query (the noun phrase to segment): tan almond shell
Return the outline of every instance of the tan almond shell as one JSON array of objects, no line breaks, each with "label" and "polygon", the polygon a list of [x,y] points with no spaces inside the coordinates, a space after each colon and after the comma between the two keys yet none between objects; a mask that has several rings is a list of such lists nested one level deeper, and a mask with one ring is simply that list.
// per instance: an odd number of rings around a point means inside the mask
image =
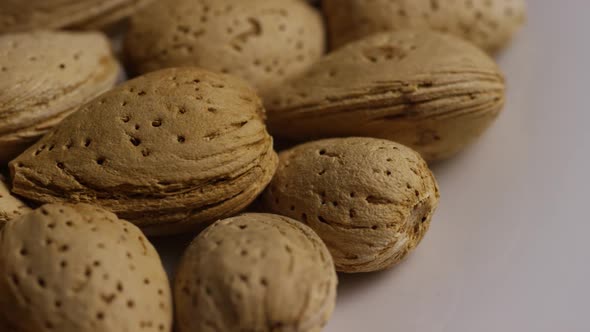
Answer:
[{"label": "tan almond shell", "polygon": [[5,223],[22,215],[31,211],[31,209],[22,201],[18,198],[12,195],[9,188],[5,178],[0,174],[0,230]]},{"label": "tan almond shell", "polygon": [[115,5],[105,10],[99,16],[91,16],[87,19],[75,24],[75,28],[88,29],[104,29],[110,27],[116,23],[125,19],[131,16],[140,10],[146,7],[154,1],[162,1],[160,0],[123,0],[125,1],[120,1]]},{"label": "tan almond shell", "polygon": [[137,227],[104,210],[88,205],[50,204],[7,223],[0,234],[0,325],[12,325],[19,332],[97,332],[172,331],[172,298],[169,282],[157,252]]},{"label": "tan almond shell", "polygon": [[319,237],[308,227],[294,220],[281,216],[266,214],[246,214],[220,221],[212,225],[195,239],[186,251],[179,267],[175,283],[175,300],[178,332],[203,331],[232,332],[237,331],[255,331],[260,332],[283,331],[319,332],[329,319],[335,306],[337,278],[329,251]]},{"label": "tan almond shell", "polygon": [[252,84],[260,91],[265,91],[283,81],[304,71],[322,56],[325,46],[325,33],[322,19],[318,11],[302,0],[170,0],[157,2],[133,17],[129,32],[126,37],[125,48],[130,65],[137,71],[143,73],[166,67],[183,66],[198,66],[218,72],[229,73],[245,79]]},{"label": "tan almond shell", "polygon": [[396,264],[418,245],[427,231],[433,214],[438,204],[439,192],[435,178],[419,154],[404,146],[387,140],[371,138],[335,138],[306,143],[281,153],[279,167],[273,180],[263,195],[262,204],[267,211],[299,220],[312,228],[327,245],[332,255],[338,271],[351,273],[383,270]]},{"label": "tan almond shell", "polygon": [[29,0],[1,0],[0,5],[0,33],[31,31],[41,29],[56,29],[70,27],[92,29],[105,27],[132,14],[155,0]]},{"label": "tan almond shell", "polygon": [[236,78],[195,68],[175,68],[154,72],[124,83],[85,105],[10,164],[13,181],[13,192],[38,203],[61,202],[84,202],[99,205],[138,225],[150,235],[163,235],[191,231],[206,223],[235,214],[247,206],[267,185],[276,169],[278,159],[260,114],[263,110],[261,101],[247,84]]},{"label": "tan almond shell", "polygon": [[494,61],[480,49],[456,37],[431,31],[406,30],[375,35],[358,42],[350,44],[327,56],[315,65],[305,74],[288,82],[265,96],[271,134],[297,142],[327,137],[366,136],[390,139],[408,146],[421,153],[424,158],[430,161],[448,158],[461,150],[481,135],[491,124],[503,108],[505,95],[504,79]]},{"label": "tan almond shell", "polygon": [[27,148],[53,127],[83,104],[114,86],[120,70],[117,60],[113,56],[109,42],[103,34],[94,32],[86,33],[37,31],[39,32],[0,35],[0,163],[6,163]]},{"label": "tan almond shell", "polygon": [[393,0],[323,0],[323,6],[329,30],[329,35],[332,48],[336,48],[352,41],[380,32],[412,28],[417,29],[430,29],[450,33],[470,41],[488,52],[497,52],[507,45],[517,30],[521,27],[525,20],[526,10],[525,0]]}]

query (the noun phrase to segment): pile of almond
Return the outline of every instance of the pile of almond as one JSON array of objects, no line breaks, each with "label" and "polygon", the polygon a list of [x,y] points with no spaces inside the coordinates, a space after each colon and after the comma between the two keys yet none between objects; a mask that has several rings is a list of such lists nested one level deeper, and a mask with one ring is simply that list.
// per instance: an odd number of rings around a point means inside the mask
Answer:
[{"label": "pile of almond", "polygon": [[[451,158],[477,139],[501,113],[505,98],[505,79],[491,56],[505,47],[525,19],[525,0],[325,0],[321,3],[301,0],[47,0],[0,1],[0,172],[0,256],[0,330],[8,332],[173,331],[320,331],[329,320],[336,303],[337,273],[373,272],[391,268],[407,256],[424,238],[439,202],[439,187],[427,163]],[[171,286],[159,256],[146,236],[164,236],[185,233],[197,236],[187,249]],[[114,53],[112,45],[122,40],[121,52]]]}]

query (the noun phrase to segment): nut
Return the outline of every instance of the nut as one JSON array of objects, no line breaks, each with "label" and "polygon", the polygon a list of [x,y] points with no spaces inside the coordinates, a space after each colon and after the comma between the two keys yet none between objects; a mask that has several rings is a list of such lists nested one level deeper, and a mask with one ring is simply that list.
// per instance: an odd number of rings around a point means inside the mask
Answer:
[{"label": "nut", "polygon": [[36,32],[0,35],[0,42],[0,98],[0,163],[5,163],[19,154],[36,141],[45,133],[74,111],[79,106],[114,86],[120,70],[119,66],[111,51],[109,42],[105,36],[99,33],[47,32]]},{"label": "nut", "polygon": [[229,73],[245,79],[261,91],[265,91],[290,77],[300,74],[321,57],[325,47],[325,34],[322,20],[318,11],[302,0],[170,0],[157,2],[133,17],[125,45],[126,53],[136,71],[143,73],[166,67],[183,66],[197,66],[218,72]]},{"label": "nut", "polygon": [[328,23],[332,47],[336,48],[346,43],[380,32],[410,28],[429,29],[450,33],[470,41],[491,53],[498,51],[508,44],[514,34],[521,26],[525,20],[526,5],[524,0],[473,0],[465,1],[453,0],[375,0],[371,1],[361,0],[327,0],[323,2],[325,15]]},{"label": "nut", "polygon": [[452,36],[430,31],[415,31],[407,30],[376,35],[344,47],[327,56],[311,68],[309,72],[272,91],[265,96],[271,133],[288,140],[301,141],[330,137],[366,136],[390,139],[408,146],[421,153],[424,158],[430,161],[445,159],[457,153],[479,137],[498,115],[504,105],[505,89],[503,77],[494,61],[482,51],[469,43]]},{"label": "nut", "polygon": [[276,170],[277,157],[261,116],[263,109],[260,100],[247,84],[230,76],[213,73],[195,68],[179,68],[159,71],[128,81],[85,105],[10,164],[13,181],[13,192],[39,203],[62,202],[84,202],[99,205],[138,225],[149,234],[160,235],[192,231],[204,224],[235,214],[248,205],[265,187]]},{"label": "nut", "polygon": [[188,248],[180,264],[175,284],[175,294],[177,314],[177,327],[180,332],[213,330],[230,332],[239,331],[319,331],[331,316],[335,303],[337,279],[330,253],[320,239],[309,227],[289,218],[267,214],[245,214],[240,216],[220,221],[211,226],[197,237]]},{"label": "nut", "polygon": [[22,1],[16,0],[2,0],[0,4],[0,33],[32,31],[42,29],[54,29],[70,27],[93,29],[106,27],[130,15],[134,12],[155,0],[79,0],[75,1],[49,0]]},{"label": "nut", "polygon": [[426,163],[417,153],[402,145],[386,140],[370,138],[336,138],[307,143],[281,153],[279,168],[275,177],[263,195],[263,206],[269,211],[297,219],[311,227],[324,241],[332,254],[338,271],[347,272],[369,272],[385,269],[397,263],[418,245],[428,229],[433,214],[438,204],[439,194],[436,182]]},{"label": "nut", "polygon": [[172,303],[170,287],[158,254],[138,228],[104,210],[86,204],[72,205],[51,204],[42,207],[16,220],[9,221],[0,234],[0,326],[12,326],[17,331],[103,332],[118,331],[172,331]]}]

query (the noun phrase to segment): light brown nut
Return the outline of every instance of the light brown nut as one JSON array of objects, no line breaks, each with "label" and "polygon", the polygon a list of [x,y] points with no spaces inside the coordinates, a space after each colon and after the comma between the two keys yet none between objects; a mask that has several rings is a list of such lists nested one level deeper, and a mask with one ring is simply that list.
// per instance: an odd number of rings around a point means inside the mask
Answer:
[{"label": "light brown nut", "polygon": [[0,5],[0,33],[30,31],[40,29],[55,29],[67,27],[72,27],[93,29],[105,27],[132,14],[155,0],[37,0],[1,0]]},{"label": "light brown nut", "polygon": [[175,283],[175,300],[178,332],[201,331],[213,331],[224,332],[247,331],[267,332],[276,331],[298,331],[303,332],[320,331],[331,315],[335,305],[337,278],[331,256],[323,242],[310,228],[294,220],[281,216],[266,214],[246,214],[220,221],[212,225],[194,240],[186,251],[179,267]]},{"label": "light brown nut", "polygon": [[114,86],[120,70],[119,66],[111,51],[110,45],[106,37],[99,33],[47,32],[35,32],[0,35],[0,163],[5,163],[19,154],[41,137],[45,133],[74,111],[77,107]]},{"label": "light brown nut", "polygon": [[421,153],[424,158],[430,161],[448,158],[462,149],[479,137],[498,115],[504,105],[505,89],[503,77],[494,61],[477,47],[455,37],[431,31],[413,31],[407,30],[376,35],[344,47],[328,56],[312,67],[308,73],[290,81],[267,95],[264,99],[267,106],[270,131],[277,136],[296,141],[339,136],[366,136],[390,139],[411,147]]},{"label": "light brown nut", "polygon": [[324,51],[325,38],[324,27],[319,12],[302,0],[171,0],[158,2],[134,16],[125,42],[126,54],[137,72],[146,72],[166,67],[193,65],[219,72],[230,73],[247,80],[259,90],[264,91],[292,76],[299,74],[320,58]]},{"label": "light brown nut", "polygon": [[324,10],[328,24],[331,46],[335,48],[352,41],[380,32],[412,28],[433,29],[438,31],[450,33],[470,41],[489,52],[495,52],[506,46],[512,37],[525,21],[526,6],[524,0],[371,0],[323,0]]},{"label": "light brown nut", "polygon": [[154,72],[127,82],[88,103],[17,158],[10,165],[13,181],[13,192],[39,203],[70,201],[92,203],[101,206],[138,225],[151,235],[161,235],[194,230],[202,224],[235,214],[251,203],[269,182],[276,169],[278,159],[260,114],[264,111],[260,100],[246,83],[230,76],[213,73],[196,68],[177,68]]},{"label": "light brown nut", "polygon": [[263,206],[269,211],[300,220],[314,229],[330,249],[338,271],[347,272],[369,272],[385,269],[397,263],[418,245],[428,229],[433,214],[438,204],[439,193],[436,181],[425,162],[417,153],[402,145],[386,140],[370,138],[336,138],[307,143],[281,153],[279,168],[275,177],[263,195]]},{"label": "light brown nut", "polygon": [[7,223],[0,234],[0,325],[12,325],[20,332],[97,332],[172,331],[172,298],[167,276],[156,251],[139,229],[104,210],[85,204],[72,205],[50,204]]},{"label": "light brown nut", "polygon": [[23,214],[30,212],[31,209],[23,202],[19,199],[10,194],[10,190],[6,182],[6,179],[0,174],[0,230],[5,223],[22,215]]}]

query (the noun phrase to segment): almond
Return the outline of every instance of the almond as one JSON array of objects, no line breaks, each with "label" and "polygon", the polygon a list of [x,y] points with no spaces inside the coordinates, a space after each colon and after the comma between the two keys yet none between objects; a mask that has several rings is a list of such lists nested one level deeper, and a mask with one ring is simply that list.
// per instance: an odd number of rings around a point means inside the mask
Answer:
[{"label": "almond", "polygon": [[172,331],[172,300],[169,282],[157,252],[137,227],[104,210],[85,204],[72,205],[50,204],[7,223],[0,234],[0,326],[11,326],[17,331],[103,332],[118,331],[124,332],[141,331]]},{"label": "almond", "polygon": [[338,271],[347,272],[370,272],[388,268],[396,264],[418,245],[428,229],[439,199],[439,193],[436,181],[424,160],[415,152],[404,146],[387,140],[370,138],[336,138],[312,142],[297,146],[280,154],[280,165],[275,177],[265,192],[262,199],[263,206],[268,211],[296,219],[310,226],[324,241],[332,254]]},{"label": "almond", "polygon": [[247,84],[236,78],[195,68],[177,68],[154,72],[127,82],[106,93],[85,105],[10,164],[13,181],[13,192],[39,203],[62,202],[85,202],[101,206],[138,225],[150,235],[162,235],[195,230],[202,225],[237,213],[249,204],[266,186],[276,169],[277,157],[261,116],[263,112],[261,101]]},{"label": "almond", "polygon": [[[5,163],[18,155],[81,105],[114,86],[120,70],[118,63],[112,54],[109,42],[103,34],[97,33],[51,32],[35,32],[0,35],[0,42],[0,103],[0,164]],[[55,147],[47,146],[47,150]]]},{"label": "almond", "polygon": [[177,327],[179,332],[200,331],[217,331],[221,332],[248,331],[268,332],[275,331],[320,331],[330,317],[335,305],[337,278],[330,254],[320,238],[308,227],[292,219],[271,214],[245,214],[240,216],[216,222],[196,238],[188,248],[180,264],[175,283],[175,301],[177,312]]},{"label": "almond", "polygon": [[198,66],[218,72],[229,73],[245,79],[261,91],[265,91],[285,80],[302,72],[321,57],[324,51],[325,38],[324,26],[318,11],[302,0],[170,0],[157,2],[133,17],[129,33],[126,38],[125,49],[131,65],[138,72],[143,73],[166,67],[183,66]]},{"label": "almond", "polygon": [[430,29],[450,33],[470,41],[489,52],[495,52],[505,47],[525,20],[525,14],[526,8],[524,0],[371,0],[324,0],[324,9],[329,28],[331,44],[335,48],[352,41],[380,32],[410,28],[419,29]]},{"label": "almond", "polygon": [[124,18],[155,0],[78,0],[74,1],[52,0],[32,0],[28,1],[12,0],[2,0],[0,4],[0,33],[31,31],[41,29],[55,29],[67,27],[88,28],[88,29],[103,28]]},{"label": "almond", "polygon": [[431,31],[407,30],[376,35],[346,46],[325,57],[307,72],[265,95],[271,132],[277,136],[288,140],[303,141],[327,137],[366,136],[390,139],[408,146],[421,153],[424,158],[430,161],[445,159],[457,153],[474,141],[488,128],[503,108],[505,95],[504,79],[494,61],[480,49],[456,37]]}]

